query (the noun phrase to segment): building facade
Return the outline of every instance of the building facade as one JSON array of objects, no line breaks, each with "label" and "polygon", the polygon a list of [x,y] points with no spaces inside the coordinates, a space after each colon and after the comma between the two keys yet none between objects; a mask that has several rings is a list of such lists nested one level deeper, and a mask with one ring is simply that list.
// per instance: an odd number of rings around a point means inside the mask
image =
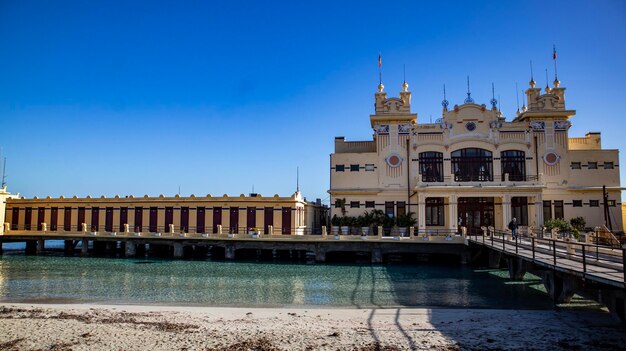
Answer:
[{"label": "building facade", "polygon": [[319,233],[324,222],[326,207],[319,202],[307,202],[298,191],[289,197],[274,196],[265,198],[259,194],[232,196],[225,195],[216,197],[211,196],[167,197],[163,196],[153,197],[116,196],[112,198],[101,197],[43,198],[35,197],[31,199],[12,197],[5,191],[6,195],[3,199],[5,230],[23,231],[76,232],[111,232],[160,233],[192,233],[224,234],[231,233],[246,234],[254,230],[260,234],[283,235],[297,235]]},{"label": "building facade", "polygon": [[458,230],[460,225],[475,231],[486,225],[503,230],[514,216],[521,226],[541,227],[546,219],[584,217],[588,228],[605,224],[605,211],[614,231],[622,230],[621,193],[619,173],[618,149],[602,149],[600,132],[587,133],[584,137],[569,137],[571,119],[577,111],[566,108],[565,90],[556,79],[553,86],[540,89],[532,79],[525,93],[528,103],[512,120],[506,121],[497,107],[497,101],[492,98],[490,107],[474,102],[469,91],[464,102],[451,108],[444,96],[442,117],[434,123],[421,123],[411,109],[411,94],[405,81],[398,97],[388,97],[381,82],[375,96],[374,114],[369,116],[374,138],[366,141],[346,141],[344,137],[335,137],[335,151],[330,156],[330,174],[331,216],[357,216],[371,210],[380,210],[390,217],[413,212],[420,232],[435,229]]}]

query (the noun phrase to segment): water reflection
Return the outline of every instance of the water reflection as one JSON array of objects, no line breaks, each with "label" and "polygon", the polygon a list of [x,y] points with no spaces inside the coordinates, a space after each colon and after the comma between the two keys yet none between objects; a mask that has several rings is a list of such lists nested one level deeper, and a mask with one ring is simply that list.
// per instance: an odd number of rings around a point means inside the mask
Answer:
[{"label": "water reflection", "polygon": [[488,270],[474,271],[464,266],[439,264],[401,265],[317,265],[270,263],[199,261],[147,260],[40,256],[5,255],[0,257],[0,299],[7,301],[41,301],[61,299],[84,302],[187,304],[214,305],[248,305],[271,306],[285,305],[306,306],[310,305],[368,307],[413,306],[503,308],[552,308],[552,304],[546,295],[537,288],[538,280],[531,277],[522,284],[508,284],[505,272]]}]

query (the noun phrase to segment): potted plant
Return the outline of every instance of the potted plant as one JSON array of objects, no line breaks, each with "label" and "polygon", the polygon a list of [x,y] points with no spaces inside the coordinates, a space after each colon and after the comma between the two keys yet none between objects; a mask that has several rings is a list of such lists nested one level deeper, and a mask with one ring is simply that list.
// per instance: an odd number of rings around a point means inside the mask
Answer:
[{"label": "potted plant", "polygon": [[332,216],[331,223],[331,234],[334,235],[338,235],[339,233],[340,228],[341,224],[341,219],[336,214]]},{"label": "potted plant", "polygon": [[354,220],[350,217],[344,216],[342,217],[341,218],[341,234],[343,235],[347,235],[349,234],[350,226],[352,225],[353,221]]},{"label": "potted plant", "polygon": [[370,213],[366,211],[365,213],[357,218],[358,225],[361,227],[361,235],[364,236],[368,236],[370,232],[371,217]]},{"label": "potted plant", "polygon": [[417,223],[416,219],[413,218],[413,212],[409,212],[409,213],[398,215],[396,218],[396,223],[399,229],[399,235],[402,236],[406,236],[407,231],[408,227],[412,227],[413,226]]}]

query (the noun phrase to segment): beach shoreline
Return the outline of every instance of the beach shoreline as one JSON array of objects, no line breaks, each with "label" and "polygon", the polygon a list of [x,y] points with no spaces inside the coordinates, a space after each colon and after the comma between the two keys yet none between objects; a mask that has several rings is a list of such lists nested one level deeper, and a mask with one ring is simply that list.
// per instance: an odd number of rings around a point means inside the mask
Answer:
[{"label": "beach shoreline", "polygon": [[290,308],[170,306],[150,305],[9,303],[3,302],[0,306],[0,350],[92,350],[96,349],[119,350],[382,350],[416,350],[423,349],[448,350],[549,349],[611,350],[626,346],[626,327],[607,313],[595,311],[563,310],[518,310],[439,308],[382,308],[378,309],[299,307]]}]

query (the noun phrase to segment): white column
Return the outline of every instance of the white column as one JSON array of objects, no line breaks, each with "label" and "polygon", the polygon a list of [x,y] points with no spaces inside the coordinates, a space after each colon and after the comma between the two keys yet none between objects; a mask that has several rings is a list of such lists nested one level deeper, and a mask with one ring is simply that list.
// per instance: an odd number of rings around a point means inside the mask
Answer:
[{"label": "white column", "polygon": [[511,220],[511,196],[509,195],[505,195],[504,194],[502,203],[503,211],[502,210],[503,218],[503,229],[507,228],[508,224]]},{"label": "white column", "polygon": [[425,230],[425,194],[422,193],[418,193],[418,227],[420,232],[426,231]]},{"label": "white column", "polygon": [[448,201],[449,201],[448,206],[448,220],[450,224],[450,229],[451,229],[456,232],[458,229],[458,210],[457,195],[450,195]]},{"label": "white column", "polygon": [[542,227],[544,222],[543,213],[543,205],[542,194],[540,193],[534,197],[535,201],[535,219],[536,223],[535,225],[538,229]]}]

